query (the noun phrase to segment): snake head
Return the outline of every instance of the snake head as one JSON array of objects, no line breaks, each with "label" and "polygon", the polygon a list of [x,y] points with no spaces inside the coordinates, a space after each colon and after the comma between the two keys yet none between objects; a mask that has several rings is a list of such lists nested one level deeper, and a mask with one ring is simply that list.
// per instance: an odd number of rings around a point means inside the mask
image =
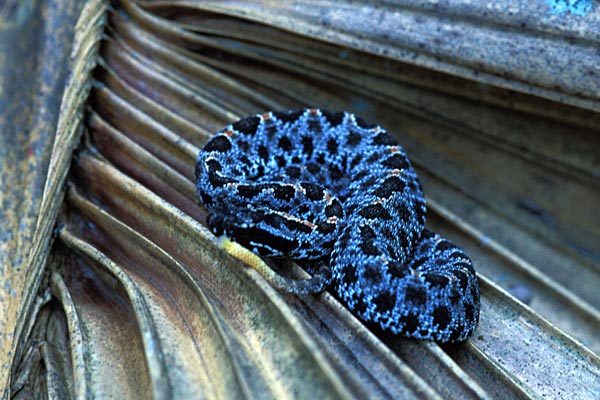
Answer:
[{"label": "snake head", "polygon": [[[310,260],[319,259],[330,253],[337,234],[338,228],[344,215],[341,202],[328,191],[313,184],[303,183],[290,184],[274,183],[262,183],[260,184],[241,184],[236,186],[228,201],[221,201],[210,210],[207,222],[209,227],[217,236],[224,235],[248,248],[258,254],[271,257],[286,257],[299,260]],[[252,199],[245,200],[249,195]]]}]

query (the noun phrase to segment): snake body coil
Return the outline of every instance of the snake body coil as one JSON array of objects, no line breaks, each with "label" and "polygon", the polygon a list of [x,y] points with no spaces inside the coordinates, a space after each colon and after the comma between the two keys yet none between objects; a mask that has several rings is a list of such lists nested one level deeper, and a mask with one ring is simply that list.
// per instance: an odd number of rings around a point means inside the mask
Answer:
[{"label": "snake body coil", "polygon": [[226,127],[209,140],[200,152],[196,165],[197,190],[202,202],[209,211],[208,226],[216,235],[225,235],[256,253],[267,257],[287,257],[307,264],[326,263],[331,268],[331,282],[341,300],[361,318],[397,333],[416,338],[448,342],[463,341],[475,331],[479,315],[479,291],[477,278],[470,259],[452,243],[424,227],[426,209],[424,196],[415,171],[399,144],[383,129],[350,113],[311,109],[303,109],[250,116]]}]

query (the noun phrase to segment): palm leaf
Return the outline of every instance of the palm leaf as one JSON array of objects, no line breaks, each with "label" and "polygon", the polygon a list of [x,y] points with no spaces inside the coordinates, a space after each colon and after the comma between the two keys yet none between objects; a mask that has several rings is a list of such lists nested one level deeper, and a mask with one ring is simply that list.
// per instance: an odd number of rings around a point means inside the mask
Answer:
[{"label": "palm leaf", "polygon": [[[460,1],[357,4],[352,2],[258,2],[120,1],[113,4],[94,0],[60,15],[80,16],[73,33],[69,71],[52,141],[46,146],[47,162],[24,175],[35,177],[47,170],[42,192],[21,191],[40,210],[2,250],[19,249],[2,259],[14,267],[20,253],[22,272],[13,269],[1,277],[16,293],[3,296],[4,326],[2,352],[7,397],[273,397],[401,397],[438,398],[575,396],[592,398],[600,390],[599,333],[599,199],[598,73],[596,10],[586,16],[545,14],[529,5],[512,6],[502,1],[492,8]],[[418,169],[429,203],[428,225],[464,247],[476,262],[482,283],[482,318],[476,335],[466,343],[450,346],[408,340],[367,328],[328,293],[304,297],[278,293],[257,274],[218,249],[215,238],[204,226],[206,211],[197,203],[192,170],[199,147],[220,127],[247,114],[306,105],[351,110],[381,124],[398,138]],[[301,277],[305,272],[290,264],[290,273]],[[16,216],[4,225],[16,231]],[[14,199],[3,184],[3,199]],[[27,187],[27,178],[14,187]]]}]

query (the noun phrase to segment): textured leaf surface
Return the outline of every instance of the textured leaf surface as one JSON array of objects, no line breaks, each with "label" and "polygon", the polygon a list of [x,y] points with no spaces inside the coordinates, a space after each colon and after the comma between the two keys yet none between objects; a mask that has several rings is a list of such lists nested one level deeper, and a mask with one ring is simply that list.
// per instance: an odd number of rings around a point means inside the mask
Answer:
[{"label": "textured leaf surface", "polygon": [[[2,363],[11,373],[7,396],[158,398],[215,397],[311,398],[376,397],[461,398],[594,397],[600,390],[599,248],[600,150],[596,81],[585,70],[596,73],[598,55],[591,50],[596,40],[597,10],[584,17],[548,15],[543,21],[530,6],[495,2],[486,7],[460,1],[355,4],[351,2],[244,3],[122,0],[107,9],[104,1],[87,1],[77,26],[61,108],[50,113],[58,129],[46,145],[46,162],[34,171],[23,171],[24,181],[46,177],[43,193],[16,191],[44,218],[17,229],[15,217],[6,226],[23,237],[20,253],[26,266],[20,271],[13,255],[2,278],[18,292],[11,301],[2,300],[4,337],[14,332],[16,340],[2,341]],[[207,212],[197,203],[193,180],[194,161],[200,146],[222,126],[250,113],[308,106],[350,110],[382,125],[400,141],[418,169],[429,204],[428,225],[453,240],[471,254],[482,279],[482,312],[479,330],[466,344],[446,347],[403,339],[364,326],[328,293],[303,297],[278,293],[259,276],[221,251],[203,223]],[[295,265],[282,265],[282,271],[299,277],[305,274]],[[562,64],[572,59],[581,60],[567,71]],[[547,54],[534,51],[549,46]],[[48,247],[54,227],[57,235]]]}]

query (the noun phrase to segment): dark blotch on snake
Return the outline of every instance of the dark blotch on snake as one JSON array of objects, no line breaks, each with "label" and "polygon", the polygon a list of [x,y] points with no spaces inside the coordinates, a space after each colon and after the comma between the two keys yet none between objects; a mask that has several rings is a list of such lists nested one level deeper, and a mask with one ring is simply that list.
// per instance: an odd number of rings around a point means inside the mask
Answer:
[{"label": "dark blotch on snake", "polygon": [[327,142],[327,151],[331,154],[336,154],[338,149],[338,145],[337,141],[333,138],[330,138]]},{"label": "dark blotch on snake", "polygon": [[354,147],[360,144],[362,140],[362,135],[355,130],[351,130],[346,140],[346,145],[352,147]]},{"label": "dark blotch on snake", "polygon": [[315,184],[309,183],[302,183],[301,186],[305,191],[306,193],[306,197],[310,200],[318,200],[323,198],[324,194],[322,188]]},{"label": "dark blotch on snake", "polygon": [[393,276],[397,278],[403,278],[410,274],[410,269],[401,263],[396,261],[393,261],[388,264],[388,272]]},{"label": "dark blotch on snake", "polygon": [[237,189],[239,194],[244,197],[247,198],[253,198],[259,194],[262,190],[263,189],[259,186],[249,185],[238,185]]},{"label": "dark blotch on snake", "polygon": [[326,161],[325,154],[321,152],[319,152],[316,158],[316,162],[320,164],[325,164],[327,160]]},{"label": "dark blotch on snake", "polygon": [[205,147],[205,151],[211,152],[213,151],[224,152],[230,150],[232,146],[230,141],[226,136],[220,135],[213,138],[206,143]]},{"label": "dark blotch on snake", "polygon": [[282,168],[286,166],[287,166],[287,161],[285,157],[281,155],[279,155],[275,157],[276,162],[278,167]]},{"label": "dark blotch on snake", "polygon": [[289,110],[291,111],[287,111],[273,112],[273,116],[281,121],[285,123],[290,122],[296,121],[302,114],[303,110]]},{"label": "dark blotch on snake", "polygon": [[322,115],[324,116],[327,121],[331,124],[331,128],[335,127],[341,124],[344,118],[344,112],[334,112],[325,110],[321,110]]},{"label": "dark blotch on snake", "polygon": [[239,131],[239,132],[251,135],[255,133],[260,122],[260,118],[256,116],[250,116],[239,121],[233,124],[232,125],[233,130]]},{"label": "dark blotch on snake", "polygon": [[395,169],[402,170],[407,168],[408,167],[408,163],[407,159],[403,155],[396,153],[382,162],[383,165],[391,169]]},{"label": "dark blotch on snake", "polygon": [[290,166],[286,168],[286,175],[291,178],[294,179],[299,179],[301,175],[301,171],[299,167],[295,166]]},{"label": "dark blotch on snake", "polygon": [[438,306],[433,312],[433,324],[437,325],[441,329],[445,329],[450,321],[450,314],[448,308],[444,306]]},{"label": "dark blotch on snake", "polygon": [[362,155],[360,154],[358,154],[354,156],[350,164],[350,168],[352,169],[359,165],[362,159]]},{"label": "dark blotch on snake", "polygon": [[382,275],[382,271],[378,268],[372,265],[368,265],[366,266],[365,267],[363,277],[367,279],[371,282],[372,285],[376,285],[379,284],[383,277]]},{"label": "dark blotch on snake", "polygon": [[292,150],[292,144],[288,137],[286,136],[282,136],[279,140],[278,145],[281,149],[288,152]]},{"label": "dark blotch on snake", "polygon": [[288,184],[286,185],[277,185],[273,187],[274,196],[278,199],[286,201],[290,201],[295,195],[295,191],[294,187]]},{"label": "dark blotch on snake", "polygon": [[406,286],[405,299],[413,302],[414,303],[422,303],[427,300],[427,296],[425,290],[422,286],[414,284],[409,284]]},{"label": "dark blotch on snake", "polygon": [[333,233],[336,229],[336,224],[327,222],[325,222],[318,224],[317,229],[320,232],[324,234],[326,234]]},{"label": "dark blotch on snake", "polygon": [[312,174],[316,174],[320,172],[321,168],[317,164],[313,163],[308,163],[306,166],[307,170]]},{"label": "dark blotch on snake", "polygon": [[367,206],[363,208],[359,211],[359,215],[365,218],[370,219],[390,219],[392,218],[388,211],[379,203],[375,203],[377,204],[372,204]]},{"label": "dark blotch on snake", "polygon": [[404,330],[409,333],[415,332],[417,329],[419,325],[419,321],[418,316],[416,316],[411,313],[410,313],[406,315],[405,315],[400,318],[400,321],[404,323]]},{"label": "dark blotch on snake", "polygon": [[396,144],[396,143],[394,139],[388,133],[384,132],[380,132],[373,140],[374,145],[391,146]]},{"label": "dark blotch on snake", "polygon": [[325,213],[326,217],[330,218],[335,216],[341,218],[343,215],[343,210],[341,205],[339,201],[335,200],[332,203],[325,208]]},{"label": "dark blotch on snake", "polygon": [[258,154],[261,159],[266,162],[269,158],[269,152],[266,146],[262,145],[260,145],[259,147],[258,145],[257,152]]},{"label": "dark blotch on snake", "polygon": [[379,310],[383,311],[388,310],[394,307],[396,300],[397,297],[395,293],[384,293],[386,294],[381,294],[376,297],[372,300],[375,305],[377,310]]},{"label": "dark blotch on snake", "polygon": [[323,132],[323,128],[322,123],[319,119],[310,119],[307,121],[309,129],[316,134],[319,134]]},{"label": "dark blotch on snake", "polygon": [[365,129],[371,129],[376,127],[377,125],[360,117],[356,117],[355,120],[357,125],[362,128]]},{"label": "dark blotch on snake", "polygon": [[438,274],[423,274],[424,279],[428,282],[430,283],[430,285],[441,289],[445,288],[450,282],[450,280],[446,277],[442,276]]},{"label": "dark blotch on snake", "polygon": [[389,198],[392,194],[402,192],[404,189],[405,185],[401,179],[395,176],[393,176],[384,180],[384,181],[374,192],[375,195],[381,198]]},{"label": "dark blotch on snake", "polygon": [[308,136],[303,136],[301,139],[301,143],[303,147],[303,152],[308,158],[312,157],[314,147],[312,138]]},{"label": "dark blotch on snake", "polygon": [[377,256],[381,254],[381,251],[375,246],[374,241],[376,237],[375,232],[369,226],[365,225],[365,226],[360,227],[360,231],[362,242],[361,240],[360,246],[361,250],[368,256]]}]

